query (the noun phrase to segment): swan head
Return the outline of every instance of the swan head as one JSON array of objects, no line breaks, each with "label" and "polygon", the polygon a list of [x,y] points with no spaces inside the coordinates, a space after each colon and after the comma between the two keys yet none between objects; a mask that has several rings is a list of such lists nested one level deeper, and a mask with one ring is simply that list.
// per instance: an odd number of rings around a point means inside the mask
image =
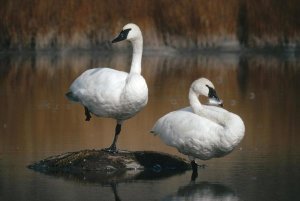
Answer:
[{"label": "swan head", "polygon": [[198,96],[202,95],[208,97],[209,99],[209,103],[212,105],[217,105],[223,107],[223,101],[219,99],[214,86],[212,82],[209,80],[205,78],[201,78],[196,80],[192,83],[190,90],[191,90]]},{"label": "swan head", "polygon": [[140,29],[136,24],[130,23],[124,26],[122,30],[119,34],[112,42],[113,43],[125,40],[134,41],[138,39],[142,38],[142,34]]}]

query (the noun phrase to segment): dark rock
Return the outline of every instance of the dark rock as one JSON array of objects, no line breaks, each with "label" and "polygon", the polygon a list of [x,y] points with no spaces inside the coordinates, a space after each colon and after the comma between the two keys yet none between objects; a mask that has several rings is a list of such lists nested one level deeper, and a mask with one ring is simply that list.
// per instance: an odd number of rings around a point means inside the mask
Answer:
[{"label": "dark rock", "polygon": [[176,174],[181,173],[189,169],[190,169],[190,164],[185,160],[181,158],[160,152],[146,151],[136,151],[132,152],[128,151],[120,151],[117,153],[110,153],[100,150],[82,150],[82,151],[66,153],[50,157],[30,165],[27,167],[29,168],[42,173],[59,176],[84,181],[106,183],[117,182],[134,179],[155,179],[167,177]]}]

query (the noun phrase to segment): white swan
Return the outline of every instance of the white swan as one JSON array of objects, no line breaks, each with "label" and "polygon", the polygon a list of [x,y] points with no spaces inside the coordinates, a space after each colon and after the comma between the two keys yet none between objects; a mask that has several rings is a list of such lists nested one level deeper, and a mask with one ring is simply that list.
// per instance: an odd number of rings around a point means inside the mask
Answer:
[{"label": "white swan", "polygon": [[141,62],[143,47],[143,38],[139,27],[134,24],[130,23],[125,25],[120,33],[112,42],[113,43],[128,39],[132,43],[133,49],[133,55],[130,72],[128,73],[108,68],[96,68],[87,70],[80,75],[71,85],[68,92],[66,94],[69,100],[81,103],[85,109],[86,121],[89,121],[91,117],[90,113],[100,117],[114,118],[118,121],[115,130],[115,135],[112,143],[110,147],[103,150],[111,152],[117,152],[116,144],[121,128],[123,121],[132,117],[142,109],[147,104],[148,98],[148,88],[145,80],[141,75]]},{"label": "white swan", "polygon": [[241,141],[244,135],[245,127],[243,122],[239,116],[224,109],[213,105],[202,105],[198,98],[201,95],[208,97],[211,103],[218,104],[222,104],[216,93],[214,86],[207,78],[200,78],[192,83],[189,92],[189,99],[191,107],[187,107],[176,111],[171,112],[160,118],[155,124],[151,132],[160,137],[165,144],[177,148],[179,152],[189,156],[194,173],[197,172],[197,165],[195,162],[195,158],[206,160],[216,157],[221,157],[231,152]]}]

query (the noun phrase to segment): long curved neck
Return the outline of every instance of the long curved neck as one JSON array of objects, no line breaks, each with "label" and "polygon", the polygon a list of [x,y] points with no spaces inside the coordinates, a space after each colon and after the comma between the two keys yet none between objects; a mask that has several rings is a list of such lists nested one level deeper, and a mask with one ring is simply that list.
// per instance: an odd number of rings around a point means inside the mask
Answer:
[{"label": "long curved neck", "polygon": [[199,94],[198,96],[192,89],[190,89],[189,94],[189,98],[190,104],[195,114],[197,114],[223,126],[227,125],[224,119],[224,115],[218,113],[218,112],[211,110],[206,109],[200,102],[198,98]]},{"label": "long curved neck", "polygon": [[199,114],[200,112],[203,108],[203,107],[198,98],[198,95],[191,89],[190,88],[189,95],[189,101],[192,108],[195,114]]},{"label": "long curved neck", "polygon": [[143,48],[143,40],[142,35],[141,37],[136,39],[132,41],[133,51],[132,61],[131,66],[130,73],[134,73],[141,74],[141,63]]}]

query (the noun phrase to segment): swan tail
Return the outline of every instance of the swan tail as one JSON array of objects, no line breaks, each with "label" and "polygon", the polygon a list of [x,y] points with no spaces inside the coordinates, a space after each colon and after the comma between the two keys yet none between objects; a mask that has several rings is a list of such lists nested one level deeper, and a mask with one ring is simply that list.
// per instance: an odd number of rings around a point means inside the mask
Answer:
[{"label": "swan tail", "polygon": [[70,91],[65,94],[66,96],[70,101],[79,102],[78,98]]},{"label": "swan tail", "polygon": [[157,133],[153,130],[152,130],[149,132],[155,136],[159,134]]}]

